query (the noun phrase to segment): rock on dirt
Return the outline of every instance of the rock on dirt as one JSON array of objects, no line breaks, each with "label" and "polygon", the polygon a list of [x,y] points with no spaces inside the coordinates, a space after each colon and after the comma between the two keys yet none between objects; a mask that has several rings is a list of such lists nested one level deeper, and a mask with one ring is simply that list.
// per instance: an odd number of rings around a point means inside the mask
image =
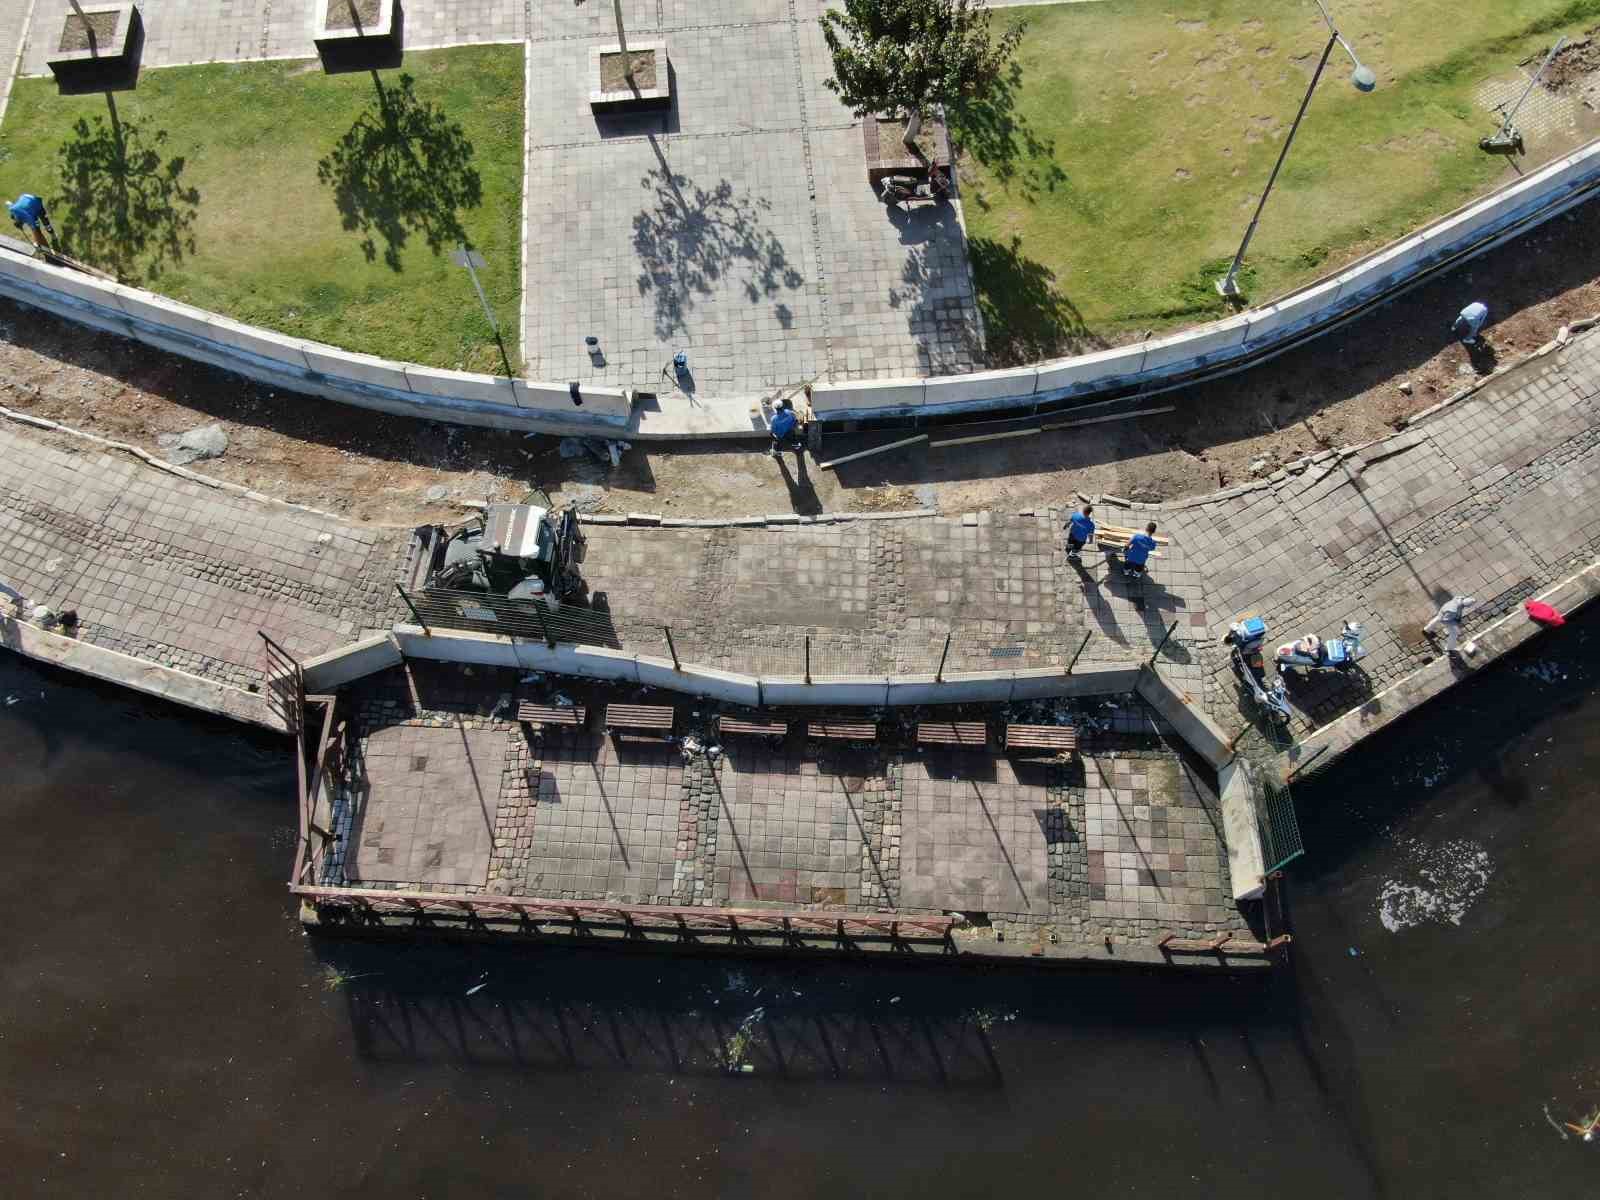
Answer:
[{"label": "rock on dirt", "polygon": [[168,461],[178,465],[186,465],[193,462],[219,458],[226,452],[229,442],[228,436],[220,424],[213,423],[191,429],[179,435],[165,435],[157,439],[159,444],[166,448]]}]

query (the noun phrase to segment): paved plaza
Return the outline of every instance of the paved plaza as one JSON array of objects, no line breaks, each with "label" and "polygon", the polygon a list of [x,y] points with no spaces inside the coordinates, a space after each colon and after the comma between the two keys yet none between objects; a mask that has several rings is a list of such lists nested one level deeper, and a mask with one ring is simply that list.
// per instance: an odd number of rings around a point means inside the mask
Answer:
[{"label": "paved plaza", "polygon": [[[362,682],[351,697],[361,752],[342,775],[330,823],[340,837],[322,865],[327,883],[629,903],[936,914],[950,911],[1082,942],[1116,936],[1144,938],[1163,928],[1200,936],[1242,927],[1246,919],[1232,900],[1215,791],[1155,736],[1133,737],[1083,725],[1086,754],[1074,761],[916,748],[890,730],[876,746],[728,739],[713,756],[658,739],[525,725],[510,719],[511,697],[549,697],[514,673],[415,661]],[[680,699],[677,728],[718,746],[709,724],[713,706]],[[616,694],[600,684],[573,689],[592,712]],[[453,768],[458,778],[441,780],[430,773]]]},{"label": "paved plaza", "polygon": [[[631,1],[623,6],[631,40],[665,42],[672,68],[673,106],[663,115],[595,116],[588,106],[589,47],[615,40],[603,5],[538,4],[529,43],[525,354],[533,377],[591,380],[659,393],[663,404],[802,383],[820,376],[842,379],[962,372],[982,366],[981,333],[960,225],[950,205],[889,210],[867,186],[861,125],[822,84],[832,70],[816,17],[825,6],[817,0],[715,0],[709,3]],[[690,357],[687,378],[662,370],[680,349]],[[590,357],[583,340],[598,336],[603,362]]]},{"label": "paved plaza", "polygon": [[538,820],[534,822],[526,876],[528,894],[618,895],[642,901],[672,894],[683,762],[674,748],[615,742],[607,737],[558,739],[546,744],[537,774]]},{"label": "paved plaza", "polygon": [[[530,378],[589,381],[657,393],[661,405],[691,405],[701,398],[794,386],[816,378],[850,379],[960,373],[984,366],[981,328],[959,215],[952,204],[889,210],[868,186],[861,123],[822,85],[832,68],[817,19],[826,0],[624,0],[630,43],[665,42],[671,67],[672,106],[661,114],[596,116],[589,108],[591,48],[616,41],[611,5],[604,0],[459,0],[450,4],[418,1],[404,6],[404,43],[411,51],[463,43],[523,42],[528,58],[523,284],[523,349]],[[205,62],[312,57],[315,0],[236,0],[221,6],[192,0],[144,0],[144,69]],[[43,75],[66,5],[40,0],[21,57],[22,74]],[[0,88],[8,89],[27,5],[0,16]],[[689,354],[688,374],[662,373],[678,350]],[[589,335],[600,339],[597,358],[584,345]]]}]

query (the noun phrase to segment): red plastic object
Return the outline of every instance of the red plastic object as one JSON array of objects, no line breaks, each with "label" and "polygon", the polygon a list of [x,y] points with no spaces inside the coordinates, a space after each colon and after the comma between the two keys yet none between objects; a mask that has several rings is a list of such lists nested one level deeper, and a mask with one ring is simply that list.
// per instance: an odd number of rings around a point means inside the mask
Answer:
[{"label": "red plastic object", "polygon": [[1565,619],[1559,611],[1546,603],[1534,600],[1525,601],[1524,607],[1531,618],[1551,628],[1559,627],[1565,624]]}]

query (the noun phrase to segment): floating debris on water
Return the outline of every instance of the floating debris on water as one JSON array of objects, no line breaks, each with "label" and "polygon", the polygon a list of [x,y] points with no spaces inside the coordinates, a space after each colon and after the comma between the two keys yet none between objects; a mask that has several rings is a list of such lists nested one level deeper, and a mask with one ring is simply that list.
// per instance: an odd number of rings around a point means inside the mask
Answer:
[{"label": "floating debris on water", "polygon": [[1432,847],[1414,838],[1401,843],[1407,854],[1408,878],[1390,878],[1383,883],[1378,900],[1380,922],[1392,933],[1429,922],[1459,926],[1467,910],[1481,897],[1493,872],[1487,851],[1480,844],[1464,839],[1453,839]]}]

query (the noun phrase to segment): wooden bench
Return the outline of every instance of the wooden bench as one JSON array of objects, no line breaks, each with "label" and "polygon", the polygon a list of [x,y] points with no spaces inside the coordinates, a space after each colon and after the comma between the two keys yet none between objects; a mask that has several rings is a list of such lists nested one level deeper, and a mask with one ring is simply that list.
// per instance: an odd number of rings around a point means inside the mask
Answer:
[{"label": "wooden bench", "polygon": [[607,730],[619,729],[640,730],[668,734],[672,731],[675,721],[675,710],[670,706],[608,704],[604,710],[603,723]]},{"label": "wooden bench", "polygon": [[[1143,530],[1114,526],[1096,525],[1095,540],[1098,547],[1106,551],[1125,551],[1132,537]],[[1166,546],[1171,543],[1168,538],[1158,535],[1152,535],[1158,546]],[[1156,558],[1163,557],[1158,551],[1151,551],[1151,557]]]},{"label": "wooden bench", "polygon": [[519,702],[517,708],[517,720],[521,723],[537,723],[543,725],[558,725],[582,728],[586,724],[587,712],[585,706],[556,706],[542,705],[525,700]]},{"label": "wooden bench", "polygon": [[823,740],[856,742],[875,741],[877,737],[876,722],[865,722],[826,718],[807,721],[807,733],[809,737]]},{"label": "wooden bench", "polygon": [[917,726],[916,736],[918,744],[947,745],[980,748],[987,746],[987,728],[985,722],[960,722],[938,721],[934,722],[920,722]]},{"label": "wooden bench", "polygon": [[760,736],[781,738],[787,735],[789,726],[787,721],[747,720],[725,716],[720,716],[717,721],[718,732],[722,735]]},{"label": "wooden bench", "polygon": [[1008,724],[1005,728],[1005,747],[1008,751],[1025,749],[1070,754],[1076,753],[1078,746],[1078,734],[1075,726]]}]

